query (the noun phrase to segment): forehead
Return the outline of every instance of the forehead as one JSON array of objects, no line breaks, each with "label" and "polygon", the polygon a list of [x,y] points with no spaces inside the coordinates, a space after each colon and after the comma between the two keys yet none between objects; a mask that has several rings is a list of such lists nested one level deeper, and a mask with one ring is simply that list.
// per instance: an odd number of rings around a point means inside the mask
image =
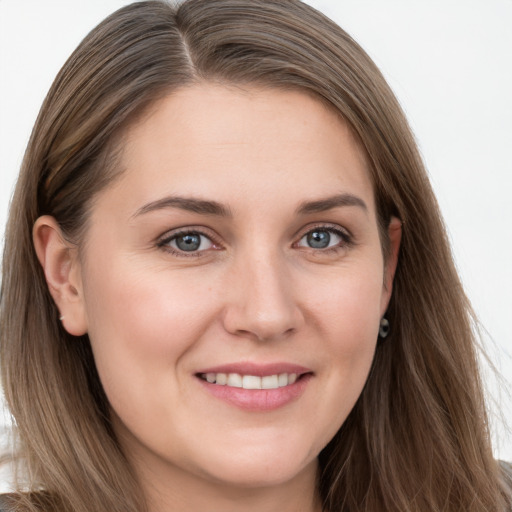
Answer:
[{"label": "forehead", "polygon": [[204,84],[200,84],[178,90],[154,104],[144,117],[129,128],[124,137],[121,160],[124,171],[120,186],[132,189],[131,199],[141,202],[153,200],[155,195],[176,193],[209,197],[213,192],[219,200],[229,202],[253,196],[278,200],[286,191],[286,197],[299,196],[331,195],[353,189],[366,196],[366,200],[373,208],[373,194],[365,154],[349,127],[336,112],[311,95],[300,91]]},{"label": "forehead", "polygon": [[[256,144],[263,141],[264,136],[278,144],[294,141],[305,135],[312,135],[312,130],[328,144],[329,134],[338,137],[342,132],[344,137],[360,151],[360,156],[364,159],[364,152],[349,126],[335,109],[329,107],[327,103],[310,92],[297,89],[281,89],[254,85],[218,84],[206,82],[178,89],[151,106],[146,113],[127,130],[125,139],[131,143],[137,139],[146,141],[159,133],[166,137],[172,129],[172,141],[190,144],[206,142],[211,144],[234,143]],[[255,135],[263,136],[255,140]]]}]

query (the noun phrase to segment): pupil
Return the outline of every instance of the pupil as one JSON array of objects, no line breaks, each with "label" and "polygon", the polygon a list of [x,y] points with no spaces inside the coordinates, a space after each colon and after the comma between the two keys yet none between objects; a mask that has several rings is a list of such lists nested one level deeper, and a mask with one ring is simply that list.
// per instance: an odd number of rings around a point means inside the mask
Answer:
[{"label": "pupil", "polygon": [[187,235],[182,235],[176,238],[176,244],[179,249],[185,251],[193,251],[197,250],[200,246],[201,240],[200,235],[196,234],[185,234]]},{"label": "pupil", "polygon": [[329,246],[330,240],[330,234],[326,231],[314,231],[308,234],[307,239],[309,246],[313,248],[325,248]]}]

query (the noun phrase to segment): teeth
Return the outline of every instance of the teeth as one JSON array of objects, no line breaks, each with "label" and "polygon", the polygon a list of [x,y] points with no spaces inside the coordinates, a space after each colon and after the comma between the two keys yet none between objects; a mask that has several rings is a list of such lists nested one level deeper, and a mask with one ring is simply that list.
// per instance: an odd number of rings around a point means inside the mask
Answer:
[{"label": "teeth", "polygon": [[290,382],[291,384],[288,374],[284,373],[283,374],[279,374],[278,379],[278,386],[281,387],[288,385]]},{"label": "teeth", "polygon": [[227,374],[221,373],[217,374],[212,374],[215,375],[215,379],[214,382],[219,385],[226,385],[227,383]]},{"label": "teeth", "polygon": [[223,385],[246,389],[276,389],[280,387],[284,387],[292,384],[296,382],[298,375],[294,373],[289,374],[285,373],[266,376],[262,377],[250,375],[242,375],[235,373],[225,374],[227,373],[207,373],[201,375],[201,378],[212,384]]},{"label": "teeth", "polygon": [[245,375],[242,379],[242,387],[245,389],[261,389],[262,379],[261,377],[249,375]]},{"label": "teeth", "polygon": [[227,385],[232,387],[236,387],[240,388],[243,387],[243,380],[241,375],[234,373],[232,373],[227,375]]},{"label": "teeth", "polygon": [[278,378],[279,380],[278,375],[273,375],[269,376],[266,376],[262,377],[261,382],[262,386],[261,384],[262,389],[275,389],[279,387]]}]

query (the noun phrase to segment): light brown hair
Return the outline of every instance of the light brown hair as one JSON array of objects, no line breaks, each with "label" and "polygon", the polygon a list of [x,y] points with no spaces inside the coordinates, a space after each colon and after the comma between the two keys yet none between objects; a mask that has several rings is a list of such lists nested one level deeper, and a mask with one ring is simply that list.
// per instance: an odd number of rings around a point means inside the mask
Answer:
[{"label": "light brown hair", "polygon": [[62,328],[33,247],[31,234],[35,219],[44,214],[55,216],[68,240],[80,245],[95,195],[121,172],[116,164],[122,148],[123,130],[160,98],[199,80],[303,90],[329,105],[344,118],[365,148],[371,171],[382,234],[393,214],[403,220],[403,238],[393,293],[387,315],[393,330],[385,342],[378,345],[370,375],[360,398],[336,436],[320,454],[319,487],[326,511],[456,511],[473,512],[504,511],[508,499],[505,484],[491,451],[485,406],[479,374],[471,310],[456,273],[439,210],[408,124],[395,97],[371,59],[342,29],[314,9],[295,0],[188,0],[176,7],[162,1],[138,2],[119,10],[94,29],[73,53],[56,78],[41,109],[27,149],[11,207],[4,250],[0,316],[2,380],[7,400],[18,430],[24,471],[29,476],[29,493],[19,493],[10,500],[15,510],[77,512],[144,511],[144,497],[111,429],[108,402],[99,381],[87,336],[75,339]]}]

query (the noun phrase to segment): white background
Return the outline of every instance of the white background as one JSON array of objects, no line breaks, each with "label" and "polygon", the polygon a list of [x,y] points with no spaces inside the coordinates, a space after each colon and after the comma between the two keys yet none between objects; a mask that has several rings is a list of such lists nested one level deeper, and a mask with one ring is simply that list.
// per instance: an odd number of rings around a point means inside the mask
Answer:
[{"label": "white background", "polygon": [[[311,4],[330,16],[356,39],[377,63],[395,91],[408,116],[430,173],[452,239],[455,258],[468,294],[488,334],[485,341],[488,352],[508,383],[512,382],[512,40],[512,0],[310,0]],[[55,75],[71,52],[90,29],[115,9],[130,2],[119,0],[0,0],[0,235],[3,239],[9,199],[31,129],[42,101]],[[504,431],[502,417],[512,416],[512,402],[505,389],[486,371],[486,379],[494,398],[500,405],[494,408],[493,421],[496,456],[512,461],[512,437]]]}]

